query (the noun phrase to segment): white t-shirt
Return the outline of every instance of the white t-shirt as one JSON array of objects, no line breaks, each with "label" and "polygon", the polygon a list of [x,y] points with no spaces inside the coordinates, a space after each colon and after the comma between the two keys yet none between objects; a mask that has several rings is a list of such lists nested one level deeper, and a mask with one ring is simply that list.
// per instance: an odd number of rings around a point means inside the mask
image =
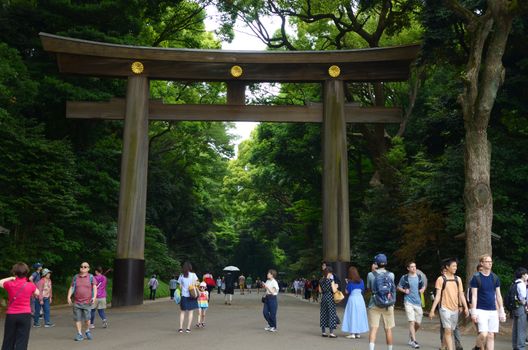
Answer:
[{"label": "white t-shirt", "polygon": [[[277,281],[274,279],[268,279],[265,284],[268,288],[266,290],[266,294],[277,295],[278,295],[279,290],[279,286]],[[270,294],[270,290],[272,291]]]},{"label": "white t-shirt", "polygon": [[181,286],[181,290],[182,296],[186,297],[190,297],[189,288],[190,284],[195,284],[198,280],[198,278],[196,274],[191,272],[187,275],[189,276],[185,278],[183,274],[181,274],[178,279],[178,284]]}]

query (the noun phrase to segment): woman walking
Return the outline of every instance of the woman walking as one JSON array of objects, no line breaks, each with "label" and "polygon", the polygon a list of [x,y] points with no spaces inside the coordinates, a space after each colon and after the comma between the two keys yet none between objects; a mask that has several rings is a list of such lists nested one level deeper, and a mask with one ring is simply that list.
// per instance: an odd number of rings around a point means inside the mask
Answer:
[{"label": "woman walking", "polygon": [[365,290],[364,282],[360,277],[357,268],[352,265],[348,270],[346,293],[349,295],[348,301],[345,310],[342,327],[342,332],[351,333],[345,337],[349,339],[360,338],[360,333],[365,333],[369,331],[366,307],[363,297],[363,294]]},{"label": "woman walking", "polygon": [[[44,327],[47,328],[54,327],[55,324],[51,322],[50,317],[50,304],[52,303],[53,297],[51,275],[51,271],[45,267],[42,271],[42,275],[41,278],[37,284],[37,288],[40,294],[38,300],[43,310],[45,323]],[[34,315],[34,327],[40,327],[39,319],[40,315],[36,312]]]},{"label": "woman walking", "polygon": [[[330,277],[333,271],[330,266],[326,266],[323,272],[323,277],[319,284],[319,292],[321,293],[320,314],[320,324],[323,337],[336,338],[338,337],[332,332],[337,328],[338,319],[336,311],[336,306],[333,299],[333,294],[337,289],[337,285]],[[326,328],[329,328],[329,334],[326,333]]]},{"label": "woman walking", "polygon": [[277,296],[279,292],[279,287],[278,283],[275,278],[277,274],[276,270],[270,269],[267,274],[267,281],[262,285],[265,290],[263,313],[264,317],[269,325],[264,330],[271,332],[277,332],[277,322],[276,317],[278,306]]},{"label": "woman walking", "polygon": [[198,309],[198,305],[197,298],[192,298],[189,290],[190,286],[196,287],[196,285],[198,278],[196,274],[192,272],[192,267],[191,263],[187,261],[182,266],[183,273],[179,276],[178,281],[179,286],[180,284],[182,297],[181,298],[180,307],[181,311],[180,316],[180,327],[178,331],[179,333],[183,333],[183,325],[186,314],[187,316],[188,322],[185,330],[186,334],[191,332],[191,326],[193,318],[193,310]]},{"label": "woman walking", "polygon": [[32,296],[39,297],[39,291],[34,283],[28,282],[27,277],[29,270],[28,266],[24,263],[19,262],[13,266],[11,271],[14,277],[5,278],[0,280],[0,287],[6,289],[8,296],[8,300],[4,330],[4,337],[2,346],[2,350],[26,350],[28,346],[29,337],[31,326],[31,311],[30,300]]}]

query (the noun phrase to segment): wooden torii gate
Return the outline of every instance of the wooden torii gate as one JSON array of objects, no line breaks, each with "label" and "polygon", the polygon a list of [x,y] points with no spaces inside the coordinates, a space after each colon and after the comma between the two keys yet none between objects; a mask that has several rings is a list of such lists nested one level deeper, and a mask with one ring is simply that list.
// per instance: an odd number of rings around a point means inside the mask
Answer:
[{"label": "wooden torii gate", "polygon": [[[67,102],[66,117],[71,118],[124,119],[124,132],[118,219],[117,250],[114,266],[113,306],[137,305],[143,303],[144,249],[148,157],[148,126],[150,120],[200,120],[215,121],[312,122],[323,123],[323,259],[334,265],[337,275],[343,275],[350,260],[350,244],[346,123],[399,123],[402,115],[400,109],[379,107],[363,108],[345,103],[344,82],[375,82],[402,81],[408,79],[410,63],[416,58],[419,49],[417,45],[382,48],[339,51],[270,52],[175,49],[129,46],[88,41],[40,33],[43,49],[56,55],[60,72],[92,76],[128,78],[126,99],[113,99],[108,102]],[[170,105],[149,99],[149,82],[153,79],[179,81],[222,81],[227,83],[227,105]],[[323,103],[304,106],[277,106],[245,105],[245,85],[254,82],[319,82],[323,84],[324,94]]]}]

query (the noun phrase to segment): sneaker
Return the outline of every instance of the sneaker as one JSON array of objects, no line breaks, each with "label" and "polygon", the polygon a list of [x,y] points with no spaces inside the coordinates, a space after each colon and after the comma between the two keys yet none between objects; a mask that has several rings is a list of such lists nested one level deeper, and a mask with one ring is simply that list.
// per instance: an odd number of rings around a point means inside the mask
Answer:
[{"label": "sneaker", "polygon": [[274,327],[271,327],[269,330],[269,332],[275,332],[278,330]]},{"label": "sneaker", "polygon": [[178,329],[178,331],[179,333],[183,333],[183,329],[179,328],[181,329]]},{"label": "sneaker", "polygon": [[40,323],[34,323],[33,326],[33,328],[40,328],[41,327]]},{"label": "sneaker", "polygon": [[411,348],[416,349],[420,348],[420,345],[415,341],[411,340],[410,339],[408,343]]},{"label": "sneaker", "polygon": [[324,337],[328,337],[328,334],[326,333],[322,333],[321,336]]},{"label": "sneaker", "polygon": [[89,329],[95,329],[95,324],[90,324]]},{"label": "sneaker", "polygon": [[332,333],[331,333],[327,336],[330,338],[337,338],[337,335],[336,335]]},{"label": "sneaker", "polygon": [[265,331],[269,331],[272,327],[268,326],[264,328]]},{"label": "sneaker", "polygon": [[86,331],[88,332],[85,332],[86,339],[91,340],[93,339],[92,335],[90,331]]},{"label": "sneaker", "polygon": [[351,334],[346,336],[345,337],[345,338],[350,339],[355,339],[356,338],[355,334]]},{"label": "sneaker", "polygon": [[84,339],[82,335],[83,334],[78,333],[74,339],[76,341],[83,341]]},{"label": "sneaker", "polygon": [[55,324],[53,323],[47,323],[49,324],[45,324],[44,327],[47,328],[51,328],[55,326]]},{"label": "sneaker", "polygon": [[103,328],[108,328],[108,321],[106,320],[101,321],[103,322]]},{"label": "sneaker", "polygon": [[357,334],[355,335],[356,339],[360,339],[361,338],[360,334]]},{"label": "sneaker", "polygon": [[185,332],[186,333],[191,333],[191,330],[190,329],[186,329]]}]

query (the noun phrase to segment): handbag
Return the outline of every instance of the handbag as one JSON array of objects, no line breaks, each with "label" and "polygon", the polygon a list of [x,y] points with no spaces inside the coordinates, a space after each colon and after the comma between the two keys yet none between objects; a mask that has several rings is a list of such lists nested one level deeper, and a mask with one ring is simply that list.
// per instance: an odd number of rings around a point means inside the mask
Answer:
[{"label": "handbag", "polygon": [[266,296],[263,296],[261,299],[262,303],[265,303],[266,301]]},{"label": "handbag", "polygon": [[189,292],[190,298],[197,299],[199,295],[199,289],[197,285],[196,284],[192,284],[190,285],[189,286]]},{"label": "handbag", "polygon": [[174,301],[176,304],[180,304],[181,300],[181,293],[180,289],[176,289],[175,293],[174,294]]},{"label": "handbag", "polygon": [[338,290],[337,291],[333,293],[333,297],[335,304],[337,304],[339,303],[345,298],[342,292]]}]

